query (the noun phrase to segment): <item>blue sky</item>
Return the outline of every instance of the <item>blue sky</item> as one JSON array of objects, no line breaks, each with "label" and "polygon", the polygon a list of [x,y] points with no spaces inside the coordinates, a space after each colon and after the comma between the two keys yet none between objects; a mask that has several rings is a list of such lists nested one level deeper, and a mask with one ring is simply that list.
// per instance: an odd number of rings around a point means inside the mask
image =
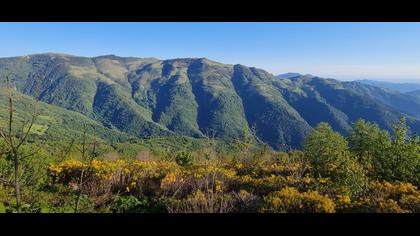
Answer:
[{"label": "blue sky", "polygon": [[224,63],[252,66],[264,69],[274,74],[290,72],[308,73],[320,76],[344,80],[365,79],[404,81],[420,81],[420,23],[223,23],[185,23],[0,23],[0,57],[6,57],[48,52],[56,52],[84,56],[94,56],[112,54],[121,56],[154,57],[165,59],[188,57],[204,57]]}]

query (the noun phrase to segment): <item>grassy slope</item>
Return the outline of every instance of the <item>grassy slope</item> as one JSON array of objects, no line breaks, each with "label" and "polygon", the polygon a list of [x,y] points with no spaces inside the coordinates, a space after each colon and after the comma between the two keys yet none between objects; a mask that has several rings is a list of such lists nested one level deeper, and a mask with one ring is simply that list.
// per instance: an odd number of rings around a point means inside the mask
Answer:
[{"label": "grassy slope", "polygon": [[[115,141],[125,141],[132,137],[117,130],[105,128],[98,122],[79,113],[71,111],[52,105],[41,102],[40,101],[38,110],[40,114],[34,126],[33,133],[39,135],[45,135],[48,140],[53,140],[59,142],[67,142],[72,139],[79,140],[82,135],[82,124],[84,123],[90,126],[95,126],[99,137],[104,141],[108,142]],[[16,123],[19,127],[25,119],[26,120],[30,118],[30,113],[34,108],[34,100],[33,98],[13,90],[15,118],[16,116]],[[7,90],[4,88],[0,88],[0,124],[5,125],[8,118],[7,115]]]}]

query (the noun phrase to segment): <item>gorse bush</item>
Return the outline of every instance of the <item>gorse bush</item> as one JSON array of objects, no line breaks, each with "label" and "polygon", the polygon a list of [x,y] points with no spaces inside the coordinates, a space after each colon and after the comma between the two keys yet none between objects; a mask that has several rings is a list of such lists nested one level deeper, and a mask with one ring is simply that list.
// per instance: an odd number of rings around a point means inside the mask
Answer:
[{"label": "gorse bush", "polygon": [[385,181],[381,182],[377,181],[372,181],[369,186],[369,190],[362,196],[357,199],[352,205],[350,210],[354,212],[367,212],[390,213],[397,213],[420,212],[420,192],[416,187],[409,183],[404,183],[400,182],[396,183],[390,183]]},{"label": "gorse bush", "polygon": [[281,190],[274,192],[270,194],[266,197],[264,197],[264,205],[261,212],[284,213],[303,213],[307,212],[322,213],[331,213],[335,212],[335,205],[333,201],[329,198],[325,196],[320,195],[318,192],[314,191],[305,192],[301,193],[292,187],[286,187]]}]

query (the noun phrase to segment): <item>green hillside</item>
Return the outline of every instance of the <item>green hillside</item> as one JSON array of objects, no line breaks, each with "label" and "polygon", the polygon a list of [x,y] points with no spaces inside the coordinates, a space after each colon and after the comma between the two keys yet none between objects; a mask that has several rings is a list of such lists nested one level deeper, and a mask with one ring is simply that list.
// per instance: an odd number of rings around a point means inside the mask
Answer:
[{"label": "green hillside", "polygon": [[[79,140],[82,136],[83,124],[96,127],[98,137],[105,142],[124,142],[135,137],[121,132],[116,129],[111,129],[103,127],[101,123],[76,112],[71,111],[52,105],[40,102],[38,106],[38,111],[39,115],[35,122],[33,135],[41,136],[44,139],[60,142],[68,142],[71,140]],[[34,100],[31,96],[24,95],[16,91],[13,92],[15,117],[17,124],[23,124],[24,121],[29,119],[31,113],[34,109]],[[7,114],[8,116],[7,90],[4,88],[0,88],[0,125],[5,126],[8,119]]]},{"label": "green hillside", "polygon": [[[420,102],[415,96],[398,93],[359,83],[347,83],[310,76],[298,76],[291,79],[282,79],[260,69],[238,65],[227,65],[204,58],[190,58],[163,60],[148,58],[121,57],[110,55],[91,58],[59,54],[38,54],[26,56],[0,59],[0,86],[4,86],[4,77],[8,75],[16,90],[29,96],[37,96],[45,103],[53,105],[47,116],[58,116],[57,120],[63,120],[62,114],[66,113],[83,117],[62,128],[57,137],[84,121],[93,122],[102,128],[103,137],[109,140],[116,139],[181,136],[196,138],[211,137],[227,140],[241,139],[248,133],[255,134],[254,138],[276,149],[287,150],[301,147],[302,141],[312,128],[321,122],[328,122],[334,130],[346,135],[351,124],[359,118],[378,123],[380,127],[388,130],[402,115],[407,116],[407,121],[413,132],[420,132]],[[38,133],[48,132],[54,128],[39,123]],[[57,129],[61,129],[62,123],[58,123]],[[22,115],[27,110],[22,107]],[[81,131],[76,127],[75,132]]]},{"label": "green hillside", "polygon": [[391,90],[363,84],[355,82],[350,82],[348,83],[344,83],[345,87],[353,90],[354,91],[359,93],[364,96],[373,98],[380,101],[385,104],[399,111],[415,117],[420,118],[420,98],[415,96],[415,91],[410,94],[406,94]]}]

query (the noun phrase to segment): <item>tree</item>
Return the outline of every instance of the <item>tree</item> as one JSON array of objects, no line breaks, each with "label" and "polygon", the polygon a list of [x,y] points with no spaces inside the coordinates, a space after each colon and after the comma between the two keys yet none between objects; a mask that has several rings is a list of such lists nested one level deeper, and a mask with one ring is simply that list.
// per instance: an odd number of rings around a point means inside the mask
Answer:
[{"label": "tree", "polygon": [[363,119],[359,119],[354,123],[347,139],[349,144],[349,150],[368,171],[373,171],[373,165],[376,157],[383,156],[391,146],[391,138],[388,132],[379,128],[377,124],[367,122]]},{"label": "tree", "polygon": [[326,123],[320,123],[310,134],[304,141],[304,154],[311,164],[313,168],[313,175],[317,178],[329,178],[333,182],[331,187],[347,194],[356,194],[364,190],[364,189],[367,184],[367,179],[362,168],[353,157],[352,159],[348,147],[348,142],[338,133],[333,131],[333,129]]},{"label": "tree", "polygon": [[349,155],[348,146],[348,142],[338,133],[334,132],[332,128],[326,123],[322,122],[314,129],[312,131],[304,141],[304,151],[305,155],[310,161],[313,167],[315,172],[321,174],[325,171],[325,166],[329,163],[331,163],[342,157]]},{"label": "tree", "polygon": [[[13,162],[14,170],[14,183],[16,203],[17,212],[20,213],[21,211],[21,188],[20,173],[21,169],[20,162],[24,159],[35,155],[41,148],[29,153],[24,153],[22,148],[23,148],[31,132],[31,130],[38,116],[38,99],[35,100],[33,112],[30,115],[30,119],[26,120],[23,124],[19,129],[14,128],[15,121],[13,104],[14,105],[12,88],[11,90],[10,83],[8,76],[6,77],[6,81],[8,94],[7,98],[8,102],[8,117],[7,126],[6,130],[0,127],[0,136],[4,142],[4,149],[1,154],[6,156],[7,159]],[[39,91],[36,85],[36,91]]]},{"label": "tree", "polygon": [[85,124],[83,124],[83,134],[81,146],[81,147],[77,149],[80,151],[82,160],[84,164],[82,167],[79,178],[79,183],[78,187],[77,198],[75,208],[75,213],[79,213],[80,207],[81,197],[83,196],[86,179],[86,174],[87,174],[91,171],[92,165],[93,160],[99,156],[100,155],[97,148],[96,131],[96,129],[94,125],[93,128],[93,137],[92,148],[90,152],[89,153],[88,146],[87,138],[88,126]]},{"label": "tree", "polygon": [[375,156],[375,173],[377,178],[389,181],[401,181],[410,182],[419,185],[420,183],[420,140],[418,136],[414,135],[410,137],[408,135],[408,129],[405,118],[401,117],[400,121],[393,125],[393,133],[391,143],[386,152],[381,155]]}]

